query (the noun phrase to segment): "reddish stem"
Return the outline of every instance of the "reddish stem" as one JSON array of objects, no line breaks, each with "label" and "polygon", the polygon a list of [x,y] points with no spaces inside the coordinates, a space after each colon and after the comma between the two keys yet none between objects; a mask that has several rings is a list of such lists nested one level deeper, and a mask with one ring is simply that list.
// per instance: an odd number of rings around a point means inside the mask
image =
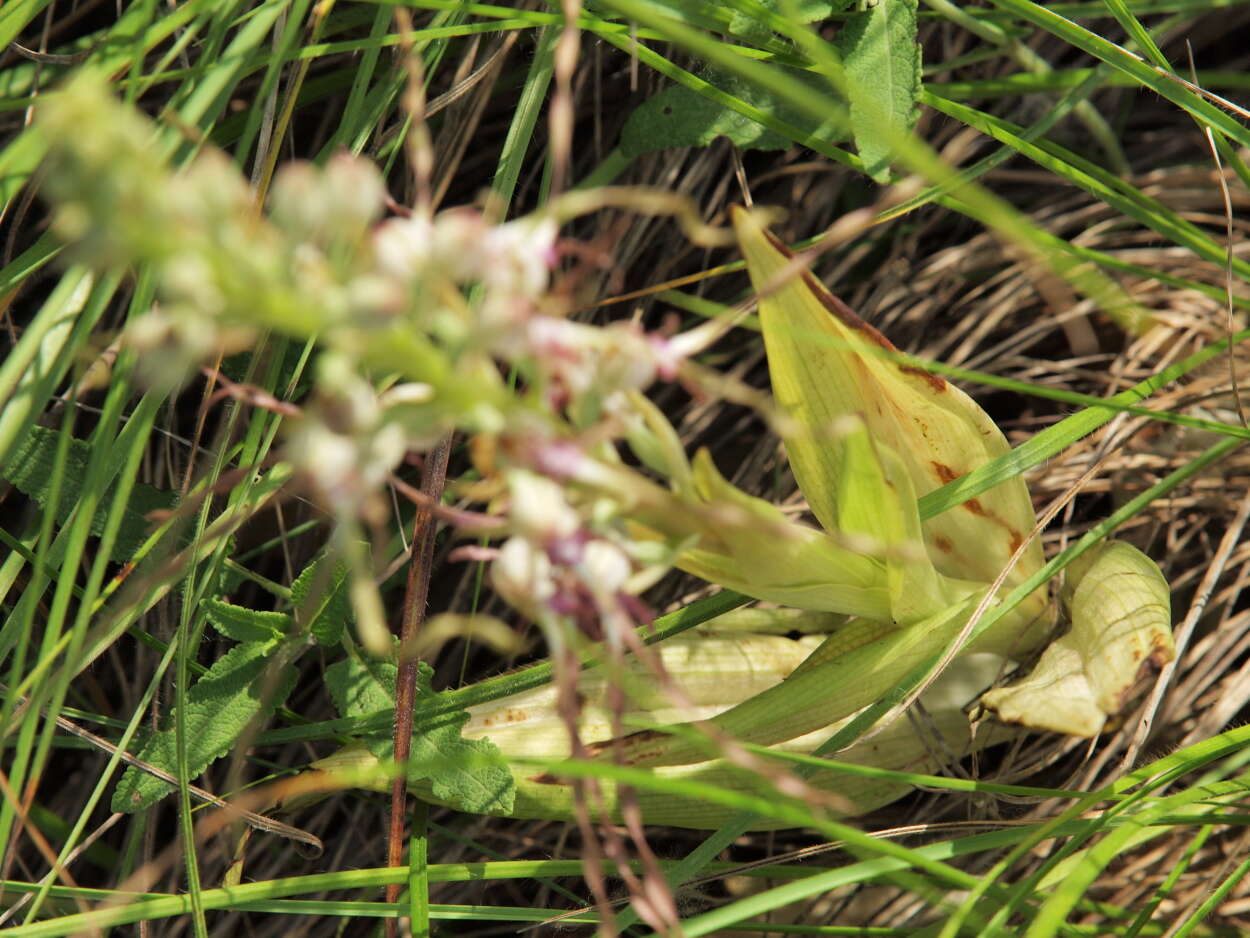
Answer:
[{"label": "reddish stem", "polygon": [[[401,649],[412,647],[412,641],[424,620],[428,596],[437,521],[430,506],[437,503],[444,489],[451,446],[451,435],[447,434],[427,454],[422,473],[421,492],[429,501],[416,507],[413,539],[401,628]],[[394,752],[399,771],[392,784],[390,821],[388,839],[388,867],[401,866],[404,845],[406,802],[406,763],[410,755],[414,703],[418,661],[414,658],[400,658],[396,685]],[[397,902],[402,884],[394,883],[387,886],[386,899],[388,903]],[[387,938],[395,938],[398,932],[398,919],[387,919]]]}]

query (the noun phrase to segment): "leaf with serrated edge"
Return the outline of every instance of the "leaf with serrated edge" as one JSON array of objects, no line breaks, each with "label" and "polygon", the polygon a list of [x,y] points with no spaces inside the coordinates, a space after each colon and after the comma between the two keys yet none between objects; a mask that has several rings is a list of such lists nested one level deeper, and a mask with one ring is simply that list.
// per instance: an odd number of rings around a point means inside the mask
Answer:
[{"label": "leaf with serrated edge", "polygon": [[291,620],[287,614],[269,611],[258,611],[235,605],[219,599],[207,599],[204,606],[205,614],[210,624],[222,634],[239,642],[267,642],[281,637],[289,631]]},{"label": "leaf with serrated edge", "polygon": [[[460,731],[469,718],[468,712],[461,710],[441,715],[433,723],[414,728],[408,772],[409,782],[424,781],[438,800],[463,811],[475,813],[508,813],[512,808],[516,788],[511,773],[504,765],[487,765],[475,760],[498,756],[498,748],[484,740],[469,741],[461,738]],[[389,662],[372,660],[368,662],[352,657],[337,662],[326,669],[327,686],[342,717],[362,717],[393,708],[397,667]],[[382,760],[394,759],[393,739],[381,734],[365,737],[363,741],[373,755]],[[431,668],[422,662],[418,674],[417,697],[430,699],[435,696],[430,687]]]},{"label": "leaf with serrated edge", "polygon": [[[188,769],[192,778],[201,774],[208,765],[228,752],[252,720],[282,703],[294,685],[295,671],[287,666],[274,682],[269,672],[270,660],[280,648],[279,642],[248,642],[237,646],[218,659],[187,693],[187,711],[184,722],[186,737]],[[112,801],[113,811],[128,813],[148,807],[173,790],[173,786],[134,767],[129,767],[119,783]],[[177,770],[176,738],[174,729],[163,729],[148,737],[137,757],[173,775]]]},{"label": "leaf with serrated edge", "polygon": [[920,47],[917,40],[917,0],[884,0],[867,10],[851,16],[834,41],[842,55],[850,102],[849,117],[856,145],[866,171],[877,182],[888,182],[893,148],[882,127],[883,117],[898,136],[910,131],[917,117],[916,99],[921,87]]},{"label": "leaf with serrated edge", "polygon": [[[348,567],[335,556],[326,551],[316,557],[300,574],[291,585],[291,597],[296,610],[308,623],[307,627],[319,645],[332,646],[340,642],[345,625],[352,615],[348,583]],[[318,594],[312,596],[314,588]]]},{"label": "leaf with serrated edge", "polygon": [[710,145],[718,137],[725,137],[740,149],[775,150],[791,147],[795,142],[767,128],[715,98],[724,95],[771,115],[800,131],[832,143],[846,138],[845,106],[833,99],[828,84],[822,77],[803,70],[774,65],[776,69],[809,86],[814,94],[829,100],[829,118],[816,128],[808,112],[796,110],[774,94],[725,70],[715,69],[694,78],[709,93],[702,93],[684,85],[669,86],[642,103],[631,113],[621,131],[620,146],[623,153],[632,158],[668,148]]},{"label": "leaf with serrated edge", "polygon": [[[59,443],[59,431],[36,426],[30,429],[0,475],[46,510],[55,459]],[[146,539],[153,525],[146,517],[150,512],[172,509],[178,501],[174,493],[163,491],[142,483],[136,483],[132,489],[110,557],[115,562],[130,558]],[[58,521],[65,521],[78,501],[90,456],[90,446],[85,440],[72,439],[69,445],[56,514]],[[102,535],[111,506],[104,500],[91,521],[91,535]],[[113,468],[120,468],[120,461],[116,461]]]}]

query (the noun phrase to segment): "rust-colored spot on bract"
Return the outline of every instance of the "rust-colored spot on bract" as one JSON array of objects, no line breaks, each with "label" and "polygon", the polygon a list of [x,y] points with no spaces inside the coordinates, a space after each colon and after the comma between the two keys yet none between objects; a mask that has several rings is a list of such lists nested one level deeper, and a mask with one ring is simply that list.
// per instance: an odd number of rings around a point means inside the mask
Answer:
[{"label": "rust-colored spot on bract", "polygon": [[944,393],[947,389],[947,382],[942,378],[922,369],[911,366],[900,364],[898,367],[900,372],[918,377],[927,382],[935,393]]},{"label": "rust-colored spot on bract", "polygon": [[[615,740],[611,739],[589,744],[586,749],[593,756],[603,755],[614,750],[619,742],[629,752],[624,760],[627,765],[663,754],[662,743],[668,740],[668,734],[654,730],[641,730],[626,735]],[[652,746],[649,750],[643,747]]]},{"label": "rust-colored spot on bract", "polygon": [[[1011,553],[1013,553],[1020,548],[1024,541],[1023,534],[1015,529],[1005,520],[985,507],[976,497],[968,499],[961,503],[960,507],[979,517],[984,518],[1002,527],[1008,535]],[[935,473],[943,484],[947,484],[960,477],[953,468],[935,460],[930,460],[931,465]]]},{"label": "rust-colored spot on bract", "polygon": [[1151,648],[1147,661],[1153,667],[1160,670],[1175,658],[1175,652],[1170,642],[1162,635],[1156,632],[1152,634]]},{"label": "rust-colored spot on bract", "polygon": [[[889,352],[897,352],[897,348],[877,330],[866,322],[846,304],[835,296],[808,269],[803,269],[801,273],[803,280],[830,313],[847,327],[862,333],[870,340]],[[765,229],[764,234],[769,243],[785,257],[791,260],[795,257],[794,253],[770,232]]]},{"label": "rust-colored spot on bract", "polygon": [[947,554],[954,554],[954,549],[953,544],[944,536],[938,535],[933,538],[934,546],[940,551]]},{"label": "rust-colored spot on bract", "polygon": [[[844,302],[830,292],[828,288],[808,270],[804,269],[800,274],[811,291],[832,315],[847,327],[861,333],[869,340],[888,352],[897,353],[898,349],[892,342],[864,320]],[[935,393],[944,393],[947,389],[947,382],[941,377],[919,368],[899,364],[900,372],[923,379]],[[770,232],[765,230],[764,235],[772,246],[787,259],[794,259],[794,253]]]}]

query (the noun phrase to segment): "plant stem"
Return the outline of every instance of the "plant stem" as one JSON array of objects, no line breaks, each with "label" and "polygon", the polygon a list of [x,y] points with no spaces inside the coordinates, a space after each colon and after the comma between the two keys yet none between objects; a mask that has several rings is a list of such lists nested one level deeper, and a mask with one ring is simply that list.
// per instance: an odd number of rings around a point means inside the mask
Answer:
[{"label": "plant stem", "polygon": [[[388,838],[388,867],[401,866],[405,830],[406,762],[410,753],[417,670],[417,660],[411,657],[401,657],[396,684],[394,755],[400,770],[392,783],[390,824]],[[409,648],[424,619],[428,595],[437,521],[428,506],[418,505],[416,509],[412,549],[401,628],[401,649]],[[421,481],[421,491],[435,501],[440,498],[445,484],[451,445],[451,434],[447,434],[427,454]],[[401,884],[397,882],[387,886],[386,902],[393,903],[398,900]],[[386,924],[388,938],[397,935],[397,920],[389,919]]]}]

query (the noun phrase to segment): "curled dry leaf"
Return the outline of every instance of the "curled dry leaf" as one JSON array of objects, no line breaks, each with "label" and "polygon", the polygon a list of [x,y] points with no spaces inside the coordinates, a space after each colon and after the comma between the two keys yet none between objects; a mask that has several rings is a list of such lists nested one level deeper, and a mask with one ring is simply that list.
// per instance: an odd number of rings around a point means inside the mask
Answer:
[{"label": "curled dry leaf", "polygon": [[1091,549],[1071,565],[1062,598],[1071,623],[1070,630],[1046,648],[1031,674],[1014,684],[985,693],[980,703],[1002,721],[1036,729],[1087,737],[1098,735],[1109,719],[1121,713],[1140,678],[1170,662],[1174,656],[1168,584],[1151,558],[1125,542],[1106,542]]}]

